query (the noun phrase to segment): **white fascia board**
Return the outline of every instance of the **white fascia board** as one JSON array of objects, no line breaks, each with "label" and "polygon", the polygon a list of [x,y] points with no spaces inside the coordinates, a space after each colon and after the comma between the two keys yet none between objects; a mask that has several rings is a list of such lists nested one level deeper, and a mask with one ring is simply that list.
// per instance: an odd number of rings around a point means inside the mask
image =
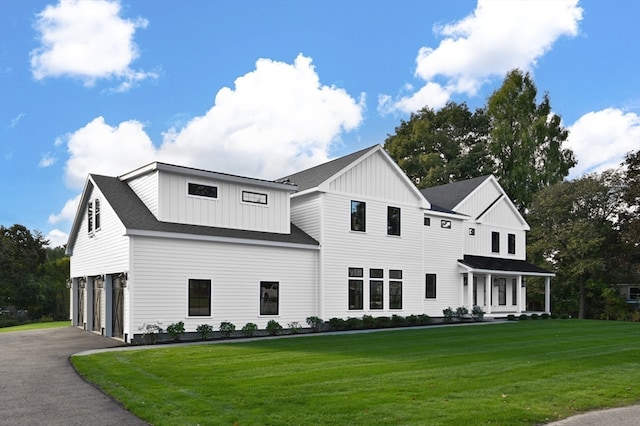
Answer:
[{"label": "white fascia board", "polygon": [[194,234],[178,233],[132,229],[127,229],[124,236],[139,236],[159,238],[176,239],[199,241],[205,241],[227,243],[251,245],[264,246],[313,250],[320,250],[320,246],[306,244],[250,239],[214,236],[198,235]]},{"label": "white fascia board", "polygon": [[68,237],[67,246],[65,250],[65,254],[69,256],[73,255],[73,247],[75,243],[84,212],[84,207],[87,203],[89,193],[93,188],[97,187],[89,175],[86,181],[77,206],[75,215],[72,223],[72,227]]},{"label": "white fascia board", "polygon": [[467,221],[470,217],[470,216],[458,213],[455,214],[453,213],[442,212],[430,210],[425,210],[424,213],[429,215],[430,216],[443,217],[443,218],[459,220],[463,221]]},{"label": "white fascia board", "polygon": [[462,268],[467,272],[484,274],[499,275],[517,276],[521,275],[526,276],[554,277],[557,275],[554,273],[539,273],[535,272],[515,271],[488,270],[484,269],[476,269],[460,263],[458,261],[458,266]]}]

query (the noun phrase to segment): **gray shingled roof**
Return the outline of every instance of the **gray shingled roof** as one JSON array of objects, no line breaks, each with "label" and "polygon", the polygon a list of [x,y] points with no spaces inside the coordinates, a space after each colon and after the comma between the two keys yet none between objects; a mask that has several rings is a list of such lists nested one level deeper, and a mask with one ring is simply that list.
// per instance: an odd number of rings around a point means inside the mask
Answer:
[{"label": "gray shingled roof", "polygon": [[317,241],[297,227],[291,223],[291,232],[287,234],[272,233],[224,228],[165,222],[159,221],[128,185],[117,178],[92,174],[91,177],[126,228],[131,229],[149,231],[187,234],[257,240],[297,244],[320,245]]},{"label": "gray shingled roof", "polygon": [[424,197],[431,203],[434,210],[441,209],[452,210],[463,200],[487,179],[492,175],[487,175],[453,183],[441,185],[420,190]]},{"label": "gray shingled roof", "polygon": [[276,181],[283,182],[287,181],[298,186],[298,191],[303,191],[311,188],[315,188],[335,174],[342,170],[350,164],[379,146],[375,145],[367,148],[308,169],[282,178]]},{"label": "gray shingled roof", "polygon": [[469,255],[464,255],[464,259],[457,261],[462,264],[474,269],[497,271],[502,271],[526,273],[545,274],[552,275],[553,273],[523,260],[508,259]]}]

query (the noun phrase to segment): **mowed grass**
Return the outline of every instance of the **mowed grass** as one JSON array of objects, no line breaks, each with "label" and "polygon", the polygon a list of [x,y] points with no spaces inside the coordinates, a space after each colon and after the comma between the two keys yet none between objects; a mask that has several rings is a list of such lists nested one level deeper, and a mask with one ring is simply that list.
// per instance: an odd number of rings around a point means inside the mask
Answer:
[{"label": "mowed grass", "polygon": [[71,321],[55,321],[53,322],[32,323],[15,326],[8,327],[4,327],[0,328],[0,333],[20,331],[37,330],[55,328],[67,327],[71,325]]},{"label": "mowed grass", "polygon": [[464,327],[435,327],[419,329],[399,329],[372,333],[310,336],[272,340],[189,346],[167,346],[146,350],[115,352],[73,357],[72,361],[80,373],[141,418],[156,425],[532,425],[552,421],[591,409],[629,405],[640,402],[640,323],[564,320],[540,320]]}]

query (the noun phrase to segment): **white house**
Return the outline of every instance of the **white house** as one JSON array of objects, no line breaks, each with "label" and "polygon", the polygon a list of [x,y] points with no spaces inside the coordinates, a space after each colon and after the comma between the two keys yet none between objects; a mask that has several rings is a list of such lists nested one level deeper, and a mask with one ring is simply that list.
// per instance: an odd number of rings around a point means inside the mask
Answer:
[{"label": "white house", "polygon": [[526,305],[525,276],[543,276],[546,280],[545,311],[549,312],[550,273],[525,261],[527,225],[492,175],[419,191],[379,144],[273,182],[155,162],[116,178],[89,174],[66,248],[71,258],[71,318],[75,326],[127,341],[140,334],[145,323],[165,326],[183,320],[187,331],[194,331],[199,324],[211,324],[216,330],[221,321],[229,321],[240,327],[251,321],[263,329],[272,318],[284,325],[296,321],[303,324],[309,315],[322,318],[426,314],[437,317],[448,307],[479,305],[489,315],[520,314]]}]

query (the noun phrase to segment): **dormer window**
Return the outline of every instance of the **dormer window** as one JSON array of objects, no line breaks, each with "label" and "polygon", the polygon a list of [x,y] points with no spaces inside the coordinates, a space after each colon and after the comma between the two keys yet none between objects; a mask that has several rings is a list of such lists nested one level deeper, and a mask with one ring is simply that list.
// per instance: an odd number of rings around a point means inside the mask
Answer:
[{"label": "dormer window", "polygon": [[194,196],[210,198],[216,199],[218,194],[218,188],[215,186],[206,185],[202,184],[194,183],[189,182],[188,185],[188,194]]}]

